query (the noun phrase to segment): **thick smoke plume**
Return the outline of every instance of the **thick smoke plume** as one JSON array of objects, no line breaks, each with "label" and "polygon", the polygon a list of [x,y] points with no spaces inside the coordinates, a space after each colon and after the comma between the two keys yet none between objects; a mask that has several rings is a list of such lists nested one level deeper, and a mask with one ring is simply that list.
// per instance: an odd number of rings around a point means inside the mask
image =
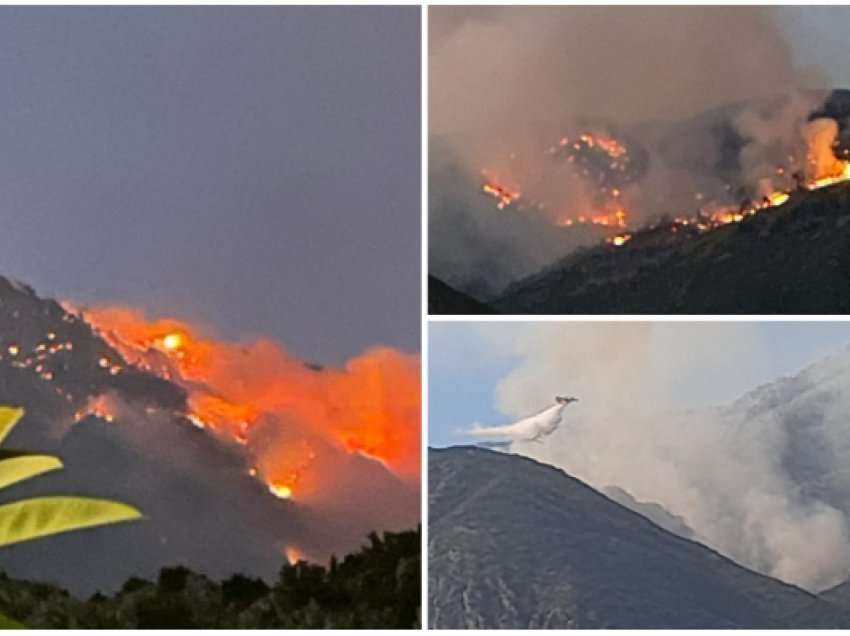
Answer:
[{"label": "thick smoke plume", "polygon": [[[599,489],[618,486],[640,501],[657,502],[679,517],[695,532],[695,538],[746,566],[815,591],[844,581],[850,573],[850,509],[847,482],[827,488],[843,471],[848,457],[841,452],[820,452],[816,450],[847,448],[846,421],[850,401],[840,387],[846,383],[850,357],[839,357],[842,368],[813,384],[824,385],[823,395],[804,404],[797,400],[804,388],[795,386],[764,399],[770,408],[751,409],[748,404],[684,411],[680,392],[686,389],[697,369],[728,366],[727,351],[745,351],[754,365],[766,357],[748,325],[654,325],[640,323],[537,325],[522,332],[511,352],[519,357],[519,365],[498,386],[498,406],[513,418],[527,415],[566,391],[581,398],[568,408],[560,429],[543,443],[513,443],[511,450],[554,464]],[[804,411],[792,417],[784,409],[786,404]],[[718,376],[717,382],[729,385],[735,378]],[[740,394],[753,387],[740,387]]]},{"label": "thick smoke plume", "polygon": [[[643,173],[619,189],[617,201],[628,209],[632,226],[666,215],[692,213],[700,205],[740,203],[743,196],[762,196],[766,189],[789,183],[805,156],[802,123],[825,97],[803,91],[823,88],[823,80],[811,69],[799,69],[770,7],[436,7],[430,13],[430,124],[431,142],[430,259],[432,272],[460,287],[487,297],[515,278],[532,272],[580,245],[599,241],[600,232],[563,231],[563,222],[598,212],[597,183],[572,173],[546,152],[567,135],[572,142],[581,131],[613,136],[640,147],[646,155],[635,158]],[[711,133],[722,106],[757,104],[725,117],[744,145],[734,175],[719,166],[729,162],[723,142]],[[526,207],[521,214],[510,207],[500,211],[480,193],[482,172],[520,193]],[[793,158],[783,175],[776,174],[777,165],[785,166]],[[775,104],[764,101],[783,96],[789,100]]]}]

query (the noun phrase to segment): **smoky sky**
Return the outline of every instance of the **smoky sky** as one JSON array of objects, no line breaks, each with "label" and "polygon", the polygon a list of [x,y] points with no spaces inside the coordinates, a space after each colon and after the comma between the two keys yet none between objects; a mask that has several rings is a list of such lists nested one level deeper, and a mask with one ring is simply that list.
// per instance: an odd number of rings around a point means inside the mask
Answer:
[{"label": "smoky sky", "polygon": [[0,7],[0,182],[3,228],[0,249],[0,273],[31,283],[40,294],[87,302],[123,303],[195,321],[228,338],[275,337],[303,358],[334,364],[378,342],[415,352],[419,348],[420,254],[420,32],[418,7],[27,7]]}]

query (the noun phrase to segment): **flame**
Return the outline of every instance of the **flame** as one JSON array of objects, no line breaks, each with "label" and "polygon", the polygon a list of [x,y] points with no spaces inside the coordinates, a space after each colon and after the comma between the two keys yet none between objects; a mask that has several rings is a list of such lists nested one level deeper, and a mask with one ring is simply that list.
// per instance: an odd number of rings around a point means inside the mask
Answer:
[{"label": "flame", "polygon": [[806,180],[805,188],[813,190],[836,184],[850,179],[850,162],[838,158],[835,154],[839,130],[837,122],[830,118],[820,118],[807,123],[805,130],[807,145]]},{"label": "flame", "polygon": [[[735,205],[709,200],[703,192],[695,193],[694,198],[700,205],[698,211],[679,214],[668,227],[675,233],[686,227],[691,231],[702,233],[730,224],[742,222],[748,217],[786,204],[791,199],[794,189],[814,190],[850,180],[850,161],[840,158],[836,155],[839,127],[835,119],[819,118],[807,123],[803,131],[807,145],[805,168],[801,176],[794,153],[787,156],[788,166],[777,166],[772,169],[772,177],[763,179],[759,184],[760,193],[756,199]],[[567,227],[590,224],[610,228],[628,229],[630,216],[620,188],[611,184],[610,175],[621,174],[612,178],[628,181],[630,160],[627,147],[613,136],[584,131],[573,139],[565,136],[546,151],[549,155],[566,159],[568,164],[593,188],[594,209],[578,215],[564,215],[554,220],[556,225]],[[487,171],[482,171],[487,180],[482,187],[483,191],[497,199],[497,207],[501,209],[519,200],[519,187],[511,188],[505,187],[502,182],[489,177]],[[630,241],[631,233],[622,232],[604,239],[606,243],[619,247]],[[599,162],[599,152],[603,153],[611,163]],[[796,178],[796,189],[789,182],[789,174]],[[772,181],[778,178],[782,186],[776,188]],[[536,208],[546,208],[541,202]]]},{"label": "flame", "polygon": [[161,342],[164,349],[168,351],[175,351],[180,349],[183,343],[183,338],[182,334],[178,333],[169,333],[163,337]]},{"label": "flame", "polygon": [[[493,197],[497,200],[497,208],[501,210],[520,199],[521,194],[518,190],[514,190],[493,180],[487,180],[482,186],[482,191],[487,194]],[[486,177],[486,171],[482,171]]]},{"label": "flame", "polygon": [[[194,425],[248,447],[257,455],[258,477],[277,489],[278,497],[288,487],[290,497],[297,490],[301,499],[313,495],[317,471],[332,469],[320,464],[327,458],[318,448],[326,443],[347,453],[360,453],[379,461],[403,479],[418,484],[420,459],[420,396],[419,357],[384,347],[376,347],[348,361],[343,367],[318,369],[302,362],[272,340],[262,339],[245,345],[212,339],[184,322],[170,318],[150,320],[136,310],[122,307],[103,307],[85,310],[81,315],[129,362],[178,383],[188,392],[188,417]],[[277,443],[257,436],[269,434],[269,429],[286,441]],[[114,363],[105,358],[106,368]]]},{"label": "flame", "polygon": [[84,408],[77,411],[74,415],[74,421],[79,422],[89,416],[94,416],[110,423],[115,422],[117,409],[111,397],[107,393],[90,398]]},{"label": "flame", "polygon": [[274,495],[279,498],[284,499],[289,499],[293,496],[293,491],[291,487],[287,485],[283,484],[273,484],[269,484],[269,491]]},{"label": "flame", "polygon": [[303,555],[299,549],[293,546],[287,546],[284,551],[285,556],[290,565],[295,565],[299,562],[304,560]]},{"label": "flame", "polygon": [[790,199],[790,194],[786,192],[782,191],[777,191],[769,194],[767,198],[768,200],[768,205],[771,207],[777,207],[782,205]]}]

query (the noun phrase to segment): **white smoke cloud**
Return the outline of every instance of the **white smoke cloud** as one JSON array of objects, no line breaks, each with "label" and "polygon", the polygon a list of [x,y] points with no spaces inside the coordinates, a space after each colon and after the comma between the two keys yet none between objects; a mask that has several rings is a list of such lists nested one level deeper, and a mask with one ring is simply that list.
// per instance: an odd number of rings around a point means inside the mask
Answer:
[{"label": "white smoke cloud", "polygon": [[[543,443],[513,443],[512,450],[555,465],[599,489],[616,485],[640,500],[657,502],[685,520],[700,540],[743,565],[816,591],[844,581],[850,573],[850,506],[843,506],[840,496],[822,497],[813,486],[793,474],[794,450],[800,445],[829,444],[840,438],[846,451],[850,441],[843,434],[850,408],[847,398],[830,405],[821,431],[804,431],[789,424],[774,411],[746,413],[740,408],[683,410],[681,389],[706,378],[705,370],[730,392],[738,381],[769,364],[770,352],[757,336],[754,325],[743,323],[685,324],[656,326],[645,323],[575,323],[567,324],[540,324],[525,328],[509,346],[520,362],[497,386],[497,406],[506,414],[517,418],[536,410],[561,393],[575,394],[581,399],[565,411],[562,427]],[[837,455],[818,467],[818,476],[840,472],[845,455]],[[753,387],[738,385],[737,395]]]}]

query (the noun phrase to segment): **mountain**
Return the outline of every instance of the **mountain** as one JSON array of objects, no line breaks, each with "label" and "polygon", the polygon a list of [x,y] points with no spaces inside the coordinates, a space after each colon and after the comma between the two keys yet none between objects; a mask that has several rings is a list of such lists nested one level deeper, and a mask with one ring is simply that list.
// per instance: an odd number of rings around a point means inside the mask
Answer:
[{"label": "mountain", "polygon": [[756,422],[767,423],[786,443],[780,458],[782,470],[793,487],[797,497],[807,503],[822,501],[840,511],[850,528],[850,476],[846,469],[850,456],[850,430],[846,425],[849,406],[846,387],[850,386],[850,347],[845,347],[836,353],[812,364],[793,375],[776,380],[749,392],[719,410],[721,415],[741,423]]},{"label": "mountain", "polygon": [[631,240],[623,246],[603,245],[580,249],[531,276],[515,282],[489,304],[503,314],[850,314],[850,228],[850,184],[845,183],[811,192],[795,192],[786,204],[703,234],[670,223],[634,233]]},{"label": "mountain", "polygon": [[[291,547],[317,560],[362,546],[370,531],[408,528],[418,520],[419,501],[385,466],[358,455],[346,455],[371,487],[367,494],[355,483],[341,486],[351,503],[348,511],[331,512],[273,496],[266,485],[250,475],[251,451],[194,426],[187,417],[186,393],[177,384],[130,365],[86,323],[53,300],[39,298],[30,287],[0,277],[0,403],[23,406],[27,413],[3,445],[60,456],[66,468],[1,490],[0,503],[36,495],[68,494],[114,498],[137,506],[146,517],[142,521],[84,530],[2,548],[0,568],[13,578],[50,582],[79,595],[112,591],[132,576],[153,578],[162,567],[181,565],[218,580],[237,573],[272,579],[285,561],[284,551]],[[388,493],[399,502],[397,519],[387,527],[375,527],[371,507],[386,506]],[[92,399],[105,396],[121,406],[115,418],[88,414]]]},{"label": "mountain", "polygon": [[845,608],[850,606],[850,579],[828,590],[821,592],[819,595],[826,600],[834,604]]},{"label": "mountain", "polygon": [[619,487],[613,486],[602,488],[602,493],[617,503],[647,518],[660,527],[674,534],[687,539],[695,539],[694,531],[688,526],[684,519],[671,513],[658,503],[638,501],[626,491]]},{"label": "mountain", "polygon": [[[687,188],[674,189],[676,196],[644,180],[653,173],[688,175],[682,181],[722,183],[733,201],[745,201],[752,193],[753,182],[741,163],[748,141],[737,126],[743,112],[776,118],[790,99],[780,96],[724,106],[678,122],[648,122],[616,133],[627,141],[636,183],[642,183],[643,208],[653,224],[630,230],[631,239],[620,247],[605,243],[602,236],[585,237],[568,248],[566,241],[544,245],[545,232],[526,237],[514,226],[496,241],[495,230],[477,223],[478,242],[494,241],[487,255],[468,235],[472,231],[457,220],[465,209],[458,196],[450,197],[446,177],[434,182],[430,217],[445,219],[436,232],[433,221],[429,243],[431,273],[498,314],[847,314],[850,310],[849,284],[850,197],[846,183],[812,192],[799,190],[783,205],[701,235],[695,228],[666,221],[663,214],[692,209],[694,194]],[[840,126],[836,153],[850,153],[850,91],[838,89],[827,93],[819,91],[795,95],[795,100],[815,106],[808,118],[831,117]],[[515,244],[518,254],[535,256],[523,269],[502,272],[488,288],[476,282],[519,258],[507,248]],[[439,243],[452,241],[463,228],[465,240],[456,247],[440,250]],[[434,303],[430,313],[451,313]],[[552,233],[576,229],[549,226]],[[470,314],[480,313],[474,304],[466,304]],[[506,217],[491,214],[490,224]],[[465,190],[476,191],[469,182]]]},{"label": "mountain", "polygon": [[456,290],[439,279],[433,276],[428,276],[428,309],[430,314],[492,314],[497,313],[485,305],[477,301],[468,295]]},{"label": "mountain", "polygon": [[850,626],[850,613],[805,591],[745,569],[704,546],[668,532],[557,469],[523,457],[472,447],[458,447],[429,451],[429,613],[431,628],[805,628]]}]

